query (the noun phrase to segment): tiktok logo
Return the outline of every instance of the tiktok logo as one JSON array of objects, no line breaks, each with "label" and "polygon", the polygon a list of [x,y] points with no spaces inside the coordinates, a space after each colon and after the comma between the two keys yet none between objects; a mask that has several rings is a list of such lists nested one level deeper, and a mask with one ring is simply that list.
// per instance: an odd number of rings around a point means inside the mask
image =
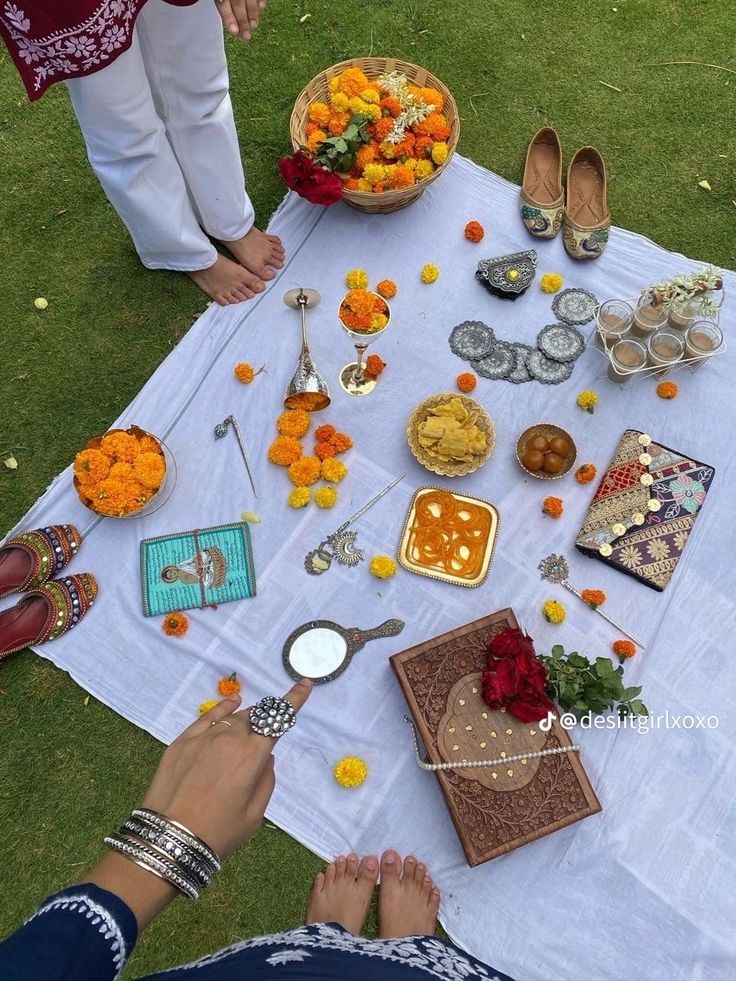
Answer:
[{"label": "tiktok logo", "polygon": [[539,729],[545,732],[550,732],[553,723],[556,718],[556,714],[550,711],[548,712],[546,717],[539,721]]},{"label": "tiktok logo", "polygon": [[[570,712],[563,712],[559,719],[561,725],[563,729],[568,730],[573,729],[578,722],[577,716]],[[539,729],[545,732],[549,732],[557,718],[556,714],[550,711],[545,718],[539,721]]]}]

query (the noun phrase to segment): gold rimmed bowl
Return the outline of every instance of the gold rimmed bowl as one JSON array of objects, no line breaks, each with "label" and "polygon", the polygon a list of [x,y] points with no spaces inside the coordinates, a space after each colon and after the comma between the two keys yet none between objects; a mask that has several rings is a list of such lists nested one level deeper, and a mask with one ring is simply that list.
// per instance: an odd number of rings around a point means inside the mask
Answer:
[{"label": "gold rimmed bowl", "polygon": [[[495,446],[496,436],[494,424],[485,409],[473,399],[465,395],[457,393],[441,393],[427,398],[415,408],[408,422],[407,435],[410,450],[419,463],[431,472],[447,477],[464,476],[474,472],[481,468],[490,457]],[[420,440],[420,427],[429,417],[436,407],[449,404],[456,399],[467,412],[470,425],[476,425],[486,437],[486,448],[482,453],[472,454],[472,460],[443,459],[430,447],[424,446]]]},{"label": "gold rimmed bowl", "polygon": [[[539,423],[528,428],[518,438],[516,448],[516,455],[518,463],[527,474],[538,479],[550,480],[559,478],[567,474],[574,465],[577,457],[577,449],[573,438],[567,431],[556,425],[548,423]],[[522,462],[525,454],[531,447],[531,441],[537,436],[541,436],[550,441],[556,437],[563,437],[569,444],[570,449],[563,457],[563,465],[558,473],[549,473],[542,470],[531,470]]]}]

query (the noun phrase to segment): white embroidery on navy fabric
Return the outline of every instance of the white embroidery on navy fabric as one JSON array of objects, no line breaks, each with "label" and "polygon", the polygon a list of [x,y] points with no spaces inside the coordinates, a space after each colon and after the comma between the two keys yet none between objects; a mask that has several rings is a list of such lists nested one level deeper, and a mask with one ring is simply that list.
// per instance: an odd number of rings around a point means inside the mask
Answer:
[{"label": "white embroidery on navy fabric", "polygon": [[26,921],[27,924],[49,912],[60,910],[66,910],[84,915],[110,943],[113,963],[116,969],[115,980],[120,976],[127,956],[124,938],[121,929],[109,910],[95,902],[85,894],[74,894],[56,898],[42,905],[35,914]]},{"label": "white embroidery on navy fabric", "polygon": [[276,966],[296,962],[301,962],[312,956],[309,952],[299,949],[292,950],[287,949],[275,952],[265,960],[270,966]]}]

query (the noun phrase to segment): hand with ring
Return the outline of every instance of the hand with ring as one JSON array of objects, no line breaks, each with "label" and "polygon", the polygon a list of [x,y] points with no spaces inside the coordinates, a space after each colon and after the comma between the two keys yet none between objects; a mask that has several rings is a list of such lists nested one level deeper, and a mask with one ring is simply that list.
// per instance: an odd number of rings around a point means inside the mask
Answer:
[{"label": "hand with ring", "polygon": [[[282,699],[266,698],[251,709],[238,711],[240,700],[238,696],[224,699],[180,734],[165,751],[142,805],[182,823],[201,838],[224,860],[255,833],[261,821],[275,784],[272,752],[278,736],[293,725],[295,713],[303,706],[312,691],[311,681],[303,680],[294,686]],[[267,707],[265,717],[275,720],[277,714],[282,718],[268,734],[259,734],[259,724],[251,722],[251,714],[268,703],[270,707],[276,706],[276,715],[269,716]]]},{"label": "hand with ring", "polygon": [[266,6],[267,0],[216,0],[216,6],[226,28],[232,35],[239,34],[243,40],[250,40],[253,32],[258,26],[261,13]]}]

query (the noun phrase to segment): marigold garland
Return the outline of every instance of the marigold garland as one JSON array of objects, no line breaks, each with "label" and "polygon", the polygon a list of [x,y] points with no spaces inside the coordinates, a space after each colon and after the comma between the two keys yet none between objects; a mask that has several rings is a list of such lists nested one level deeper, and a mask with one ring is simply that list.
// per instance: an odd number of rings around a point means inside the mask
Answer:
[{"label": "marigold garland", "polygon": [[580,392],[576,398],[576,405],[583,410],[591,414],[593,413],[599,400],[598,394],[592,390],[585,390]]},{"label": "marigold garland", "polygon": [[562,499],[554,496],[549,496],[544,499],[542,505],[542,510],[544,514],[556,519],[562,516],[564,508],[564,503]]},{"label": "marigold garland", "polygon": [[618,656],[622,663],[625,659],[633,657],[637,652],[636,646],[632,641],[620,639],[614,642],[612,645],[613,652]]},{"label": "marigold garland", "polygon": [[277,429],[280,434],[291,436],[298,438],[303,437],[308,432],[311,425],[311,414],[303,409],[292,409],[284,411],[277,421]]},{"label": "marigold garland", "polygon": [[176,637],[181,636],[188,630],[188,619],[184,613],[180,612],[173,612],[165,616],[162,625],[163,632],[168,636],[172,636]]},{"label": "marigold garland", "polygon": [[311,492],[309,488],[305,486],[298,486],[289,494],[288,503],[291,508],[297,509],[302,508],[309,504],[311,497]]},{"label": "marigold garland", "polygon": [[604,591],[597,589],[583,589],[581,592],[581,599],[594,610],[605,603],[607,597]]},{"label": "marigold garland", "polygon": [[555,600],[549,600],[544,603],[542,610],[544,616],[547,621],[553,624],[558,625],[562,623],[566,616],[566,612],[564,606],[559,602]]},{"label": "marigold garland", "polygon": [[438,266],[429,262],[423,266],[420,272],[421,281],[425,284],[432,284],[437,280],[440,274],[440,270]]},{"label": "marigold garland", "polygon": [[550,294],[557,292],[563,286],[563,277],[557,273],[552,272],[550,273],[545,273],[540,280],[540,289],[544,292]]},{"label": "marigold garland", "polygon": [[376,286],[376,292],[386,299],[390,299],[396,296],[398,291],[396,283],[389,279],[385,279],[378,282]]},{"label": "marigold garland", "polygon": [[364,783],[368,774],[368,769],[366,764],[362,759],[352,756],[341,759],[335,766],[333,772],[335,780],[341,787],[352,789],[357,787]]},{"label": "marigold garland", "polygon": [[238,381],[244,384],[250,384],[255,377],[255,372],[251,364],[244,362],[239,362],[234,369],[234,375]]},{"label": "marigold garland", "polygon": [[387,364],[376,354],[370,354],[366,360],[364,368],[364,372],[369,378],[376,379],[380,376]]},{"label": "marigold garland", "polygon": [[475,389],[477,384],[477,377],[471,372],[463,372],[457,376],[456,383],[458,390],[465,393],[469,393]]},{"label": "marigold garland", "polygon": [[386,579],[393,577],[396,572],[396,564],[390,556],[386,555],[375,555],[371,561],[370,566],[370,571],[375,578]]},{"label": "marigold garland", "polygon": [[288,476],[292,483],[297,487],[308,487],[315,483],[319,478],[321,473],[321,461],[315,456],[304,456],[292,463],[288,469]]},{"label": "marigold garland", "polygon": [[484,237],[485,231],[481,223],[475,220],[471,220],[466,225],[464,229],[464,235],[467,240],[473,243],[479,243]]},{"label": "marigold garland", "polygon": [[365,290],[368,286],[368,275],[366,271],[360,268],[350,269],[346,275],[345,280],[349,290]]},{"label": "marigold garland", "polygon": [[209,711],[220,703],[218,699],[211,699],[203,702],[199,704],[198,710],[198,714],[202,715]]},{"label": "marigold garland", "polygon": [[278,466],[288,467],[296,461],[302,456],[302,445],[296,437],[289,435],[279,435],[273,442],[269,448],[268,453],[268,458],[270,462]]},{"label": "marigold garland", "polygon": [[320,488],[316,491],[314,499],[317,506],[323,509],[328,509],[333,507],[337,499],[337,490],[332,486],[325,486]]},{"label": "marigold garland", "polygon": [[656,388],[656,393],[661,399],[670,400],[676,398],[679,391],[677,383],[671,380],[666,380],[659,383]]},{"label": "marigold garland", "polygon": [[221,696],[225,697],[229,697],[241,692],[241,684],[237,677],[237,672],[232,672],[229,676],[222,678],[218,681],[218,690]]},{"label": "marigold garland", "polygon": [[575,473],[576,480],[581,484],[586,484],[592,481],[595,477],[597,473],[597,468],[591,463],[586,463],[578,467]]},{"label": "marigold garland", "polygon": [[348,474],[348,469],[346,465],[340,461],[334,458],[326,458],[322,461],[321,474],[323,479],[332,483],[338,483]]}]

